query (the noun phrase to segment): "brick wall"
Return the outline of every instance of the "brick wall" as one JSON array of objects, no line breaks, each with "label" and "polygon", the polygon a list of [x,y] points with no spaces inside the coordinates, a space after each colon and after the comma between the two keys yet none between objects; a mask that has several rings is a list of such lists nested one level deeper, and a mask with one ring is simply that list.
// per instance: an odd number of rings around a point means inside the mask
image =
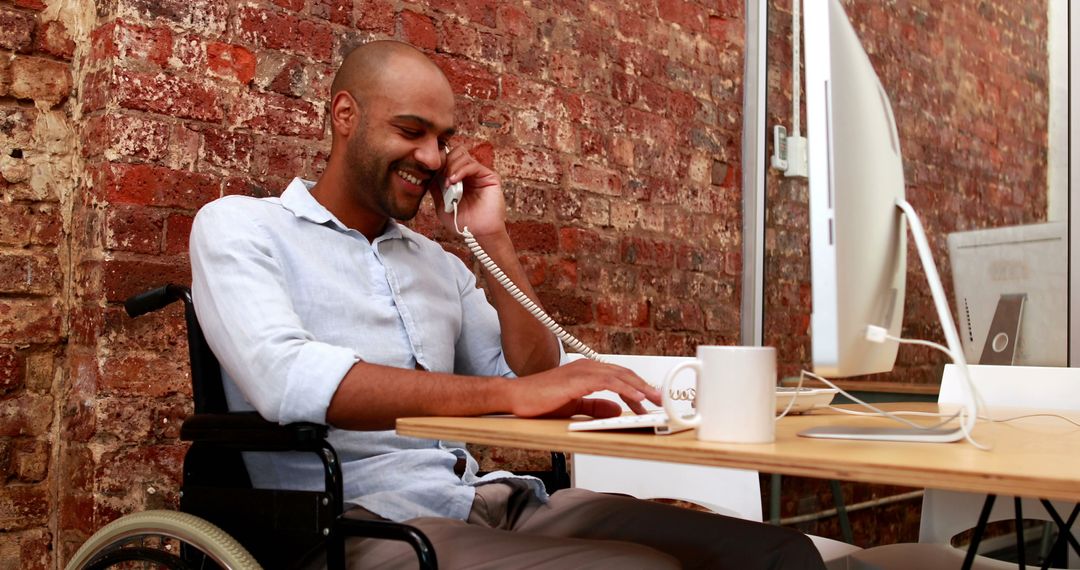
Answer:
[{"label": "brick wall", "polygon": [[45,11],[46,6],[37,0],[0,3],[0,566],[7,568],[39,568],[51,564],[52,534],[48,525],[58,506],[55,460],[57,453],[56,431],[66,354],[65,345],[68,328],[71,254],[67,242],[70,208],[77,179],[74,156],[76,124],[72,99],[74,44],[70,12]]},{"label": "brick wall", "polygon": [[[699,343],[736,342],[738,332],[740,95],[742,8],[737,2],[641,4],[565,1],[530,3],[363,0],[283,0],[247,2],[115,0],[56,3],[22,0],[0,2],[0,94],[4,220],[1,246],[0,459],[4,475],[0,495],[0,568],[58,568],[93,530],[125,512],[175,505],[183,446],[176,441],[178,424],[190,410],[185,345],[178,309],[130,321],[118,305],[127,296],[159,283],[190,280],[185,244],[193,215],[202,204],[223,194],[277,195],[293,175],[317,177],[327,156],[325,109],[330,79],[344,51],[369,38],[405,39],[430,53],[459,93],[459,141],[502,174],[511,211],[510,229],[534,284],[553,314],[602,351],[687,354]],[[521,466],[537,458],[508,450],[480,449],[486,463]],[[414,223],[462,253],[458,239],[439,230],[429,209]]]}]

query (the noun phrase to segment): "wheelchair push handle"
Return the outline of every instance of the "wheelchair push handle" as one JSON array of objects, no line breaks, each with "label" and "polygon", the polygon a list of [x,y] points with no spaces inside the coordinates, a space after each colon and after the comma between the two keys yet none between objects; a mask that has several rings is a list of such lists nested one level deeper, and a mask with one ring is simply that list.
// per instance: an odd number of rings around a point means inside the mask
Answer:
[{"label": "wheelchair push handle", "polygon": [[132,296],[124,301],[124,306],[128,315],[133,318],[147,313],[156,311],[179,299],[183,299],[188,303],[190,297],[189,288],[173,284],[168,284]]}]

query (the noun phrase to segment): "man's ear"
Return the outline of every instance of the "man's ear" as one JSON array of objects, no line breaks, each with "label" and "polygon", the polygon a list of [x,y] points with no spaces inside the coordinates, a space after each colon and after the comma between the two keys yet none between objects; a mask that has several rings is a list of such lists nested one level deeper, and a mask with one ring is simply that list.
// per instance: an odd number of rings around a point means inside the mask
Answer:
[{"label": "man's ear", "polygon": [[331,125],[334,133],[346,137],[350,137],[357,126],[360,109],[358,103],[354,97],[346,90],[341,90],[331,98],[330,115]]}]

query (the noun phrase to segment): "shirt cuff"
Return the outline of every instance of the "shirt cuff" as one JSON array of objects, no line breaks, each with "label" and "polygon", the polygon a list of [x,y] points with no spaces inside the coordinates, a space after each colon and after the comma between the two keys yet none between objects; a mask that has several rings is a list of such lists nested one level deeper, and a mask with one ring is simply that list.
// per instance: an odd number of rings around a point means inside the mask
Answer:
[{"label": "shirt cuff", "polygon": [[278,420],[282,424],[302,422],[326,423],[326,412],[332,398],[345,375],[360,358],[353,350],[318,342],[308,342],[303,345],[288,372]]}]

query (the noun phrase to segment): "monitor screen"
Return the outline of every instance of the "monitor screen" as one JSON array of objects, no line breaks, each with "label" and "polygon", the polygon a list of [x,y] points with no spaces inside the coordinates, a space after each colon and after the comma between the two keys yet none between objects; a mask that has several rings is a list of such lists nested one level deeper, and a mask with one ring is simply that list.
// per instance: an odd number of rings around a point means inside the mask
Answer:
[{"label": "monitor screen", "polygon": [[906,261],[906,224],[896,202],[904,199],[904,175],[900,146],[891,104],[854,30],[838,0],[808,0],[805,10],[810,229],[812,294],[811,337],[814,372],[826,377],[845,377],[891,371],[897,354],[897,342],[874,343],[866,340],[867,325],[877,325],[899,338],[904,305]]},{"label": "monitor screen", "polygon": [[951,233],[947,238],[954,285],[958,328],[967,362],[983,364],[1041,366],[1065,366],[1067,362],[1067,314],[1063,301],[1066,297],[1068,267],[1063,261],[1067,254],[1067,225],[1065,221]]}]

